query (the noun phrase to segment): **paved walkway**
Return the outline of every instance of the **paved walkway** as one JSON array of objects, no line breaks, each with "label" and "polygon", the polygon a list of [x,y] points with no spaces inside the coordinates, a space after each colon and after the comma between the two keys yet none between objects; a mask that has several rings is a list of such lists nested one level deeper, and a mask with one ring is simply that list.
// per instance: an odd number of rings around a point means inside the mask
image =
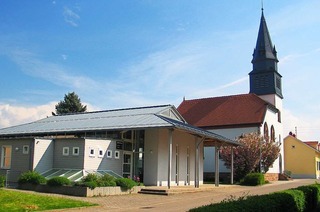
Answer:
[{"label": "paved walkway", "polygon": [[[194,192],[182,193],[165,196],[141,194],[136,194],[116,196],[100,197],[75,197],[65,196],[68,198],[77,199],[99,204],[99,206],[86,208],[78,208],[58,211],[187,211],[193,208],[212,203],[216,203],[228,198],[249,195],[258,195],[287,189],[315,183],[316,179],[298,179],[291,181],[278,181],[262,186],[256,187],[232,185],[221,185],[218,187],[214,187],[214,185],[204,185]],[[320,184],[320,180],[316,181]]]}]

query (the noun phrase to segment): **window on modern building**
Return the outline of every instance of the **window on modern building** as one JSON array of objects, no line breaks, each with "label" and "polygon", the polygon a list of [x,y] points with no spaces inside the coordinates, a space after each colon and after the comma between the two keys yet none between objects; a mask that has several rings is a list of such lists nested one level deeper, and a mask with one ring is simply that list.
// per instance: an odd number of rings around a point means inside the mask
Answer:
[{"label": "window on modern building", "polygon": [[68,156],[69,154],[69,147],[63,147],[63,154],[62,152],[63,156]]},{"label": "window on modern building", "polygon": [[120,157],[120,152],[119,151],[115,151],[115,159],[119,159]]},{"label": "window on modern building", "polygon": [[270,138],[271,136],[270,140],[271,142],[275,142],[275,132],[274,127],[272,124],[270,131]]},{"label": "window on modern building", "polygon": [[265,122],[264,127],[264,139],[267,143],[269,140],[269,135],[268,126],[267,122]]},{"label": "window on modern building", "polygon": [[89,151],[89,155],[90,157],[94,157],[95,156],[95,152],[94,148],[90,148]]},{"label": "window on modern building", "polygon": [[103,149],[99,149],[99,156],[101,159],[104,155],[104,153]]},{"label": "window on modern building", "polygon": [[4,169],[10,169],[11,167],[11,160],[12,146],[2,146],[1,151],[1,168]]},{"label": "window on modern building", "polygon": [[79,147],[73,147],[73,155],[78,156],[79,154]]},{"label": "window on modern building", "polygon": [[112,150],[107,150],[107,158],[112,158]]},{"label": "window on modern building", "polygon": [[29,154],[29,145],[24,145],[22,150],[23,154]]}]

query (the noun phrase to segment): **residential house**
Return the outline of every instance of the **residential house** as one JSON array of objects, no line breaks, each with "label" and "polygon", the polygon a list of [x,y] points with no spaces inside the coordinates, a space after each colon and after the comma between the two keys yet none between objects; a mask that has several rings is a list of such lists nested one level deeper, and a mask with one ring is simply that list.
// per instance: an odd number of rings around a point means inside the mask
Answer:
[{"label": "residential house", "polygon": [[170,105],[132,108],[52,116],[31,123],[0,129],[0,174],[7,175],[9,181],[16,181],[20,174],[29,170],[34,170],[49,178],[53,176],[64,176],[76,182],[89,173],[108,174],[118,177],[124,177],[139,178],[145,185],[162,186],[172,186],[193,185],[197,187],[203,183],[203,146],[207,143],[224,143],[228,145],[238,145],[236,142],[218,135],[193,126],[186,123],[174,106]]},{"label": "residential house", "polygon": [[[178,106],[178,110],[186,121],[190,124],[201,128],[224,136],[230,139],[235,139],[245,133],[257,132],[262,134],[265,142],[277,142],[281,148],[280,155],[266,175],[267,180],[277,180],[279,175],[283,170],[283,166],[282,162],[283,152],[282,140],[283,128],[281,120],[282,104],[283,95],[282,94],[282,76],[279,74],[277,64],[278,62],[276,50],[271,41],[264,14],[262,9],[262,12],[256,45],[254,50],[252,59],[253,69],[249,74],[250,84],[250,90],[249,94],[243,94],[227,96],[185,100]],[[211,179],[216,169],[214,160],[216,152],[214,147],[205,147],[204,173],[206,178]],[[231,172],[223,165],[223,161],[219,161],[220,171],[227,174]]]},{"label": "residential house", "polygon": [[294,136],[288,135],[284,140],[284,162],[286,171],[291,172],[291,178],[305,178],[320,179],[320,152],[317,147],[319,142],[312,142],[313,145],[310,145],[306,142],[300,140]]}]

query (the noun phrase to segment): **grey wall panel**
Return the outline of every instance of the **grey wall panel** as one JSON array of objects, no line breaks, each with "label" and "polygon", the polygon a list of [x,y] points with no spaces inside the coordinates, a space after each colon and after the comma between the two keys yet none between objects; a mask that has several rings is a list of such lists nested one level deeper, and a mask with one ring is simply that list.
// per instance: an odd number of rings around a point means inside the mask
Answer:
[{"label": "grey wall panel", "polygon": [[[68,138],[62,139],[63,138],[59,139],[55,139],[54,146],[54,158],[53,167],[56,168],[80,169],[84,169],[84,150],[85,152],[84,146],[84,142],[85,142],[83,138],[73,139]],[[79,155],[74,155],[73,152],[73,147],[79,147]],[[63,148],[68,146],[69,150],[69,154],[67,155],[63,155]]]}]

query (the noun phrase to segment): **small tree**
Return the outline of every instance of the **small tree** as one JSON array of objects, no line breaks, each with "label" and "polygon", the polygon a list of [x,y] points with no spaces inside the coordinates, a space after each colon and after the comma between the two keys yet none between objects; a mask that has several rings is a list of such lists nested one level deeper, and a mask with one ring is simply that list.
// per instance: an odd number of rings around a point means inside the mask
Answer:
[{"label": "small tree", "polygon": [[[74,93],[76,92],[72,92],[65,95],[64,100],[59,102],[55,107],[57,116],[58,115],[61,114],[73,113],[77,113],[86,112],[87,108],[87,106],[82,105],[81,101],[77,94]],[[54,112],[53,115],[55,115]]]},{"label": "small tree", "polygon": [[[261,157],[261,162],[264,167],[265,171],[269,171],[269,168],[278,157],[280,150],[279,146],[272,142],[263,142],[263,138],[259,134],[255,133],[251,133],[242,135],[238,138],[238,142],[243,145],[234,148],[234,171],[235,179],[240,180],[249,173],[254,172],[260,172],[260,159]],[[231,147],[222,147],[220,153],[221,157],[224,161],[227,168],[231,167]]]}]

